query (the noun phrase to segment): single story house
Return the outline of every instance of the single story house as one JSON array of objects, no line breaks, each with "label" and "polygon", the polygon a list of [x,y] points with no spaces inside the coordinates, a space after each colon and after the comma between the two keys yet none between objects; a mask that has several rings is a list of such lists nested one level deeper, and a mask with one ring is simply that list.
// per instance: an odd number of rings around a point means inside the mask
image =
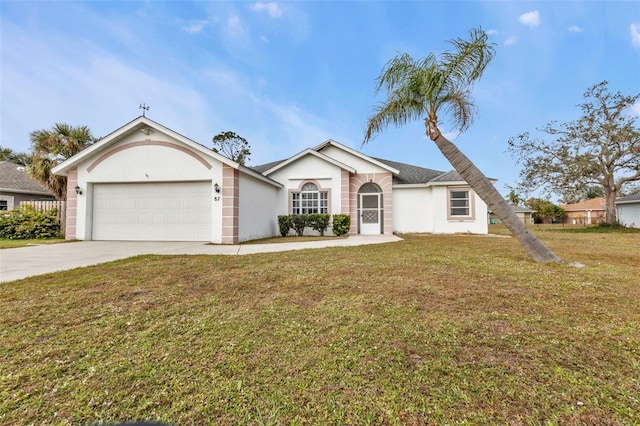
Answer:
[{"label": "single story house", "polygon": [[[519,219],[520,218],[525,224],[533,224],[534,222],[533,214],[537,211],[527,207],[514,205],[515,204],[508,204]],[[500,219],[497,217],[493,211],[489,211],[489,224],[497,224],[501,223]]]},{"label": "single story house", "polygon": [[576,203],[560,205],[560,207],[566,211],[567,215],[565,219],[565,223],[574,224],[598,224],[604,221],[606,216],[606,205],[604,197],[599,197]]},{"label": "single story house", "polygon": [[618,221],[623,225],[627,227],[640,228],[640,193],[626,197],[620,198],[616,200],[617,214]]},{"label": "single story house", "polygon": [[0,210],[11,210],[19,205],[22,201],[51,201],[56,199],[49,190],[28,175],[24,166],[6,161],[0,161]]},{"label": "single story house", "polygon": [[68,177],[66,238],[85,240],[114,240],[205,241],[228,244],[279,235],[277,215],[311,213],[348,214],[351,218],[350,234],[388,234],[399,232],[487,234],[488,230],[486,205],[456,172],[443,172],[371,157],[332,140],[328,140],[313,148],[309,148],[286,159],[255,167],[245,167],[178,133],[142,115],[55,167],[52,172]]}]

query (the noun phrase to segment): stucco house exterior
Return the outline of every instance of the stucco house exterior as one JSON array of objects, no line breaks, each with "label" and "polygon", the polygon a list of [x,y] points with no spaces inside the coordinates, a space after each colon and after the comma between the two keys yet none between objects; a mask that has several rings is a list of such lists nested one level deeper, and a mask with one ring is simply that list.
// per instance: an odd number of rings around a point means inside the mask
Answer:
[{"label": "stucco house exterior", "polygon": [[576,224],[598,224],[604,221],[606,216],[606,203],[604,197],[599,197],[576,203],[560,205],[560,207],[566,211],[567,215],[565,219],[565,223]]},{"label": "stucco house exterior", "polygon": [[623,225],[627,227],[640,228],[640,193],[631,196],[620,198],[616,200],[617,214],[618,221]]},{"label": "stucco house exterior", "polygon": [[390,234],[394,232],[453,233],[487,234],[487,206],[455,172],[443,172],[371,157],[332,140],[327,141],[282,160],[254,167],[245,167],[178,133],[142,115],[121,127],[88,148],[55,167],[53,173],[68,176],[66,238],[85,240],[118,240],[205,241],[228,244],[279,235],[277,215],[303,213],[349,214],[351,218],[350,234]]},{"label": "stucco house exterior", "polygon": [[22,201],[50,201],[55,199],[52,193],[46,188],[38,182],[32,179],[27,173],[25,167],[8,161],[0,161],[0,210],[10,210],[19,206]]}]

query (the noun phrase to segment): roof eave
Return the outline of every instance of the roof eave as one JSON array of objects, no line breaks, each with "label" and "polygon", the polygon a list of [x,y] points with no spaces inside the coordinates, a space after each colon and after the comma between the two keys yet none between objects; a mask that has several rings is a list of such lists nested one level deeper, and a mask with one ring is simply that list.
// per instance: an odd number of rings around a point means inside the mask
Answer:
[{"label": "roof eave", "polygon": [[328,156],[318,152],[313,149],[306,149],[291,157],[279,163],[270,169],[266,170],[262,175],[267,176],[272,173],[293,163],[303,157],[309,155],[311,155],[334,165],[342,169],[354,174],[358,171],[354,168],[338,161]]},{"label": "roof eave", "polygon": [[113,142],[126,135],[133,132],[139,125],[145,125],[155,129],[183,143],[193,149],[205,155],[213,158],[235,169],[239,168],[240,164],[219,154],[192,140],[183,135],[168,128],[144,116],[140,116],[111,133],[89,147],[59,164],[52,169],[52,173],[57,175],[66,176],[71,169],[88,157],[107,149]]},{"label": "roof eave", "polygon": [[318,151],[324,148],[329,145],[334,146],[347,152],[364,160],[372,163],[390,172],[395,175],[399,175],[400,171],[371,157],[370,157],[344,145],[339,143],[332,139],[328,139],[328,140],[317,146],[313,148],[314,151]]},{"label": "roof eave", "polygon": [[278,188],[283,188],[284,185],[272,179],[249,168],[245,166],[240,165],[238,168],[239,171],[264,182],[272,185]]},{"label": "roof eave", "polygon": [[0,188],[0,192],[6,192],[22,194],[39,195],[54,197],[53,193],[47,192],[35,191],[27,190],[23,190],[11,188]]}]

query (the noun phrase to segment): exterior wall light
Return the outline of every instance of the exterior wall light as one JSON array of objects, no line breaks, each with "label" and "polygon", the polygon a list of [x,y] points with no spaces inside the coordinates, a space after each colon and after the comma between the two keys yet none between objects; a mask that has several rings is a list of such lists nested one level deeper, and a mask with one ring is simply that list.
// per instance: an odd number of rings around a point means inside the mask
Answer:
[{"label": "exterior wall light", "polygon": [[82,195],[82,189],[77,185],[76,184],[75,189],[76,194],[81,195]]},{"label": "exterior wall light", "polygon": [[217,184],[219,183],[215,183],[214,186],[214,190],[216,193],[220,193],[221,190],[219,185]]}]

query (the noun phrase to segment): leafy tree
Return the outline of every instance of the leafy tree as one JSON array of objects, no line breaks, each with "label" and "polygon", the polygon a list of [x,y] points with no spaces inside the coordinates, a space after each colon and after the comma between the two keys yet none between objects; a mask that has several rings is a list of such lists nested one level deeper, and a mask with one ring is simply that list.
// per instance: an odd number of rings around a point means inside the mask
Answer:
[{"label": "leafy tree", "polygon": [[549,194],[579,194],[587,191],[590,186],[602,187],[606,203],[606,223],[613,223],[617,222],[615,201],[625,186],[633,182],[640,181],[640,130],[636,125],[637,117],[628,113],[628,109],[638,101],[640,94],[626,97],[619,92],[611,94],[608,89],[608,82],[604,81],[589,88],[583,96],[587,99],[580,107],[583,115],[575,121],[559,124],[553,120],[540,130],[550,136],[549,140],[532,138],[528,132],[509,139],[509,151],[522,167],[519,185],[528,190],[541,188]]},{"label": "leafy tree", "polygon": [[482,199],[518,240],[533,259],[538,262],[556,262],[561,261],[530,232],[489,180],[453,143],[443,136],[438,126],[439,113],[448,114],[459,131],[465,131],[472,123],[476,110],[471,94],[471,88],[474,82],[479,79],[496,52],[492,44],[488,43],[488,35],[480,28],[469,30],[469,40],[457,39],[450,41],[455,50],[445,52],[438,56],[431,54],[420,60],[414,60],[409,54],[402,54],[392,59],[386,64],[377,80],[376,93],[383,89],[387,92],[387,100],[376,107],[374,115],[369,118],[363,143],[367,143],[390,124],[399,126],[418,119],[424,119],[427,135],[436,145],[456,170]]},{"label": "leafy tree", "polygon": [[48,188],[58,200],[66,200],[66,184],[67,180],[65,176],[58,176],[51,173],[52,168],[91,145],[95,141],[88,127],[82,126],[75,127],[64,123],[57,123],[50,129],[43,129],[34,131],[30,133],[32,153],[32,162],[27,168],[28,173],[36,180],[40,182]]},{"label": "leafy tree", "polygon": [[0,161],[7,161],[24,166],[28,166],[31,162],[31,156],[30,154],[13,151],[11,148],[5,147],[0,146]]},{"label": "leafy tree", "polygon": [[567,215],[565,210],[549,201],[539,198],[531,198],[524,202],[526,206],[536,211],[532,215],[536,223],[541,223],[545,219],[550,219],[554,221],[561,219],[564,219]]},{"label": "leafy tree", "polygon": [[227,132],[222,132],[213,137],[213,146],[212,150],[217,153],[219,153],[236,162],[242,165],[245,165],[251,155],[249,142],[242,137],[231,131],[225,131]]}]

